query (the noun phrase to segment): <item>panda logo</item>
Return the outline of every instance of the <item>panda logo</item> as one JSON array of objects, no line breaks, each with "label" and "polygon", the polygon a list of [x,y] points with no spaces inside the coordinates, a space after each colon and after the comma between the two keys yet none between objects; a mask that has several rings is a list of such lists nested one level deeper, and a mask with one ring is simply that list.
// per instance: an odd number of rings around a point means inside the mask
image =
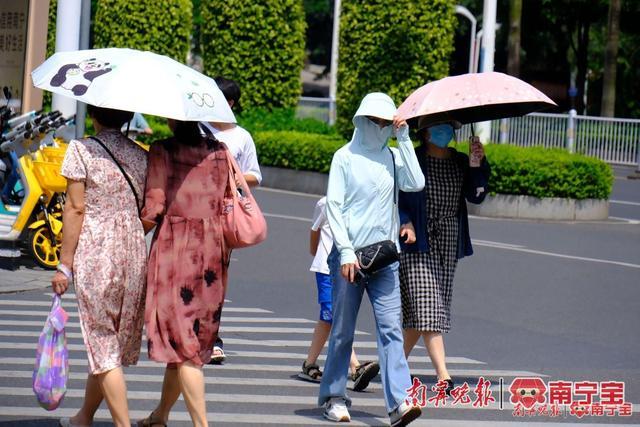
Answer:
[{"label": "panda logo", "polygon": [[56,87],[60,87],[72,91],[75,96],[80,96],[86,93],[93,80],[97,77],[112,71],[109,63],[98,60],[95,57],[76,64],[67,64],[61,67],[51,81],[51,86]]}]

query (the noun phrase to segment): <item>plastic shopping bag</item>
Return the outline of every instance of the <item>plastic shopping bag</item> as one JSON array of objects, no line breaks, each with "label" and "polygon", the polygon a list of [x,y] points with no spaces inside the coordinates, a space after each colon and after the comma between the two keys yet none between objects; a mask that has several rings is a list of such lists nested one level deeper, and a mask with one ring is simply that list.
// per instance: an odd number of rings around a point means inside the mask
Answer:
[{"label": "plastic shopping bag", "polygon": [[33,390],[41,407],[50,411],[56,409],[62,402],[66,392],[68,375],[68,354],[66,338],[64,327],[69,316],[61,306],[61,299],[59,295],[54,295],[52,307],[39,338],[36,360],[33,376]]}]

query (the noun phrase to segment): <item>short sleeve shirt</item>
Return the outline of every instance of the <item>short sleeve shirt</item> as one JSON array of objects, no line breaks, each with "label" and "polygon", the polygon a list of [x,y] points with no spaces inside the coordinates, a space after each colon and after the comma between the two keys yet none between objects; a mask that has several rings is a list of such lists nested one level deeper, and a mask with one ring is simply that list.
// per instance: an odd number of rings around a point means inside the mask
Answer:
[{"label": "short sleeve shirt", "polygon": [[255,145],[250,133],[243,128],[237,125],[230,129],[221,131],[212,126],[211,124],[204,122],[203,124],[210,130],[217,139],[225,144],[237,163],[241,171],[245,174],[254,175],[260,184],[262,177],[257,156]]},{"label": "short sleeve shirt", "polygon": [[320,237],[316,253],[310,268],[311,271],[325,274],[329,274],[329,268],[327,262],[327,258],[333,246],[333,240],[326,214],[326,197],[323,197],[318,201],[314,210],[312,230],[316,231],[320,230]]}]

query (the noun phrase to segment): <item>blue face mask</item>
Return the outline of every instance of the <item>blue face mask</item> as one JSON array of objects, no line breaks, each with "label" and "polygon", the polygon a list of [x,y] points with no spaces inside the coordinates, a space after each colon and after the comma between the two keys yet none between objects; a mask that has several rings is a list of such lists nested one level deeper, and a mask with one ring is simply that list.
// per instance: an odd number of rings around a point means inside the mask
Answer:
[{"label": "blue face mask", "polygon": [[446,147],[453,138],[454,134],[454,131],[452,126],[448,124],[441,124],[429,128],[430,136],[430,142],[437,146],[442,148]]}]

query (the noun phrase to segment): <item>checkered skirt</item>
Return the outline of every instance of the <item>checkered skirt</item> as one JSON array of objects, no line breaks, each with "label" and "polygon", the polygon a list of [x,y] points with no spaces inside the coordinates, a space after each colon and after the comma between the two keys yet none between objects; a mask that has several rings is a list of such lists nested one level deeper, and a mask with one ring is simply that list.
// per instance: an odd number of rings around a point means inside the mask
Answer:
[{"label": "checkered skirt", "polygon": [[400,258],[400,274],[403,317],[403,327],[424,331],[449,332],[451,325],[450,314],[454,275],[457,264],[458,211],[463,179],[462,173],[454,159],[442,159],[427,157],[426,191],[429,243],[429,253],[401,253]]}]

